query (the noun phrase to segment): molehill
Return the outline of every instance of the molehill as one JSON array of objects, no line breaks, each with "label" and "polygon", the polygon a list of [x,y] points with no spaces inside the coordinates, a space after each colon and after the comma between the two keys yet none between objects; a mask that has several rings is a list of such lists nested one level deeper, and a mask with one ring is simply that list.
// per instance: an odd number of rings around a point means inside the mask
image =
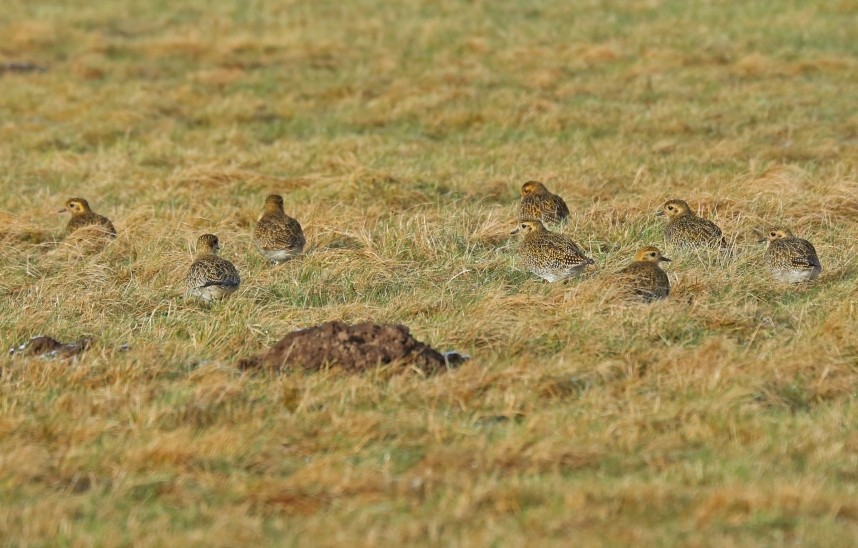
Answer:
[{"label": "molehill", "polygon": [[342,368],[348,372],[355,373],[390,364],[404,368],[415,367],[425,373],[430,374],[447,368],[453,360],[414,338],[406,326],[394,324],[377,324],[366,322],[350,325],[340,321],[333,321],[288,334],[265,353],[238,361],[238,368],[245,370],[268,369],[280,370],[287,369],[302,369],[306,371],[314,371],[328,366]]}]

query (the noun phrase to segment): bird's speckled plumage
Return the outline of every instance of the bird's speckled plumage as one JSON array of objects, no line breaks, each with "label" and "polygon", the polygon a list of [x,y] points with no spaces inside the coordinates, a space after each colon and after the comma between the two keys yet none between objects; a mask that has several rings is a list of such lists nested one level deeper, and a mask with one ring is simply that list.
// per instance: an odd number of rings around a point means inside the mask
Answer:
[{"label": "bird's speckled plumage", "polygon": [[253,241],[260,253],[271,261],[276,263],[288,260],[302,253],[306,242],[300,223],[295,219],[285,214],[282,197],[278,195],[270,195],[266,198],[263,213],[258,221],[253,234]]},{"label": "bird's speckled plumage", "polygon": [[722,236],[722,231],[711,221],[698,216],[694,214],[688,204],[682,200],[670,200],[664,204],[657,214],[666,216],[669,221],[664,230],[664,238],[666,243],[674,247],[726,247],[727,243]]},{"label": "bird's speckled plumage", "polygon": [[548,191],[541,182],[533,181],[528,181],[521,187],[521,200],[519,210],[519,219],[534,219],[546,223],[558,223],[569,216],[569,209],[561,197]]},{"label": "bird's speckled plumage", "polygon": [[67,200],[64,209],[59,212],[69,212],[71,217],[66,226],[66,233],[67,235],[81,228],[89,226],[94,226],[103,230],[105,234],[112,238],[116,236],[116,231],[114,226],[109,219],[92,211],[87,201],[82,198],[72,198]]},{"label": "bird's speckled plumage", "polygon": [[593,260],[585,256],[576,243],[563,235],[548,231],[539,220],[521,220],[512,234],[522,233],[523,237],[518,249],[518,254],[526,269],[549,282],[554,282],[574,276],[580,275],[589,264],[594,264]]},{"label": "bird's speckled plumage", "polygon": [[619,272],[625,284],[628,288],[648,302],[657,299],[664,299],[669,295],[670,285],[668,275],[659,267],[659,262],[671,260],[662,256],[660,249],[649,245],[637,251],[633,262]]},{"label": "bird's speckled plumage", "polygon": [[218,238],[211,234],[203,234],[198,238],[196,259],[191,265],[187,275],[187,294],[208,301],[224,298],[237,290],[240,284],[240,278],[236,268],[231,262],[218,256],[219,246]]},{"label": "bird's speckled plumage", "polygon": [[774,227],[766,231],[763,241],[768,241],[768,245],[765,255],[766,264],[773,277],[779,281],[787,283],[798,283],[816,279],[823,270],[814,247],[809,241],[795,237],[788,228]]}]

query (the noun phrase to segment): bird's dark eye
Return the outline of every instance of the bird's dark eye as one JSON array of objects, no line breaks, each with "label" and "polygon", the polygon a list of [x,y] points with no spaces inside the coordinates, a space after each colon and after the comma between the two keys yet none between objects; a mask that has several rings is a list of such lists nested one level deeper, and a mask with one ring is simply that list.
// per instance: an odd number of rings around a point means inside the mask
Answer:
[{"label": "bird's dark eye", "polygon": [[669,211],[670,210],[673,210],[673,206],[668,206]]}]

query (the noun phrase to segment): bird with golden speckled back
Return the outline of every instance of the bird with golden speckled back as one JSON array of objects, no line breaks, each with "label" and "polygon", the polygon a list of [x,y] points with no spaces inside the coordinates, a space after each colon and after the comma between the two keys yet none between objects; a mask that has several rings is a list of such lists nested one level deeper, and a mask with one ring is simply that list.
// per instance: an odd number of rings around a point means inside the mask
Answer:
[{"label": "bird with golden speckled back", "polygon": [[671,262],[670,258],[664,257],[659,249],[653,246],[647,246],[637,251],[633,262],[618,273],[622,280],[624,287],[641,297],[647,302],[668,297],[670,290],[669,276],[659,266],[659,262]]},{"label": "bird with golden speckled back", "polygon": [[814,247],[809,241],[794,236],[790,230],[784,227],[773,227],[762,233],[760,242],[768,242],[765,258],[766,266],[774,278],[778,281],[786,283],[799,283],[816,279],[822,271],[822,267]]},{"label": "bird with golden speckled back", "polygon": [[570,212],[566,203],[561,197],[550,192],[543,183],[536,181],[528,181],[521,186],[521,198],[518,218],[523,220],[532,219],[538,220],[544,223],[557,223],[567,218]]},{"label": "bird with golden speckled back", "polygon": [[284,201],[281,195],[272,194],[266,198],[262,215],[259,219],[253,233],[253,240],[256,247],[263,256],[275,264],[292,259],[303,252],[306,241],[301,225],[297,220],[287,215],[284,211]]},{"label": "bird with golden speckled back", "polygon": [[112,238],[116,236],[116,231],[114,226],[110,220],[106,217],[93,212],[87,200],[82,198],[72,198],[66,201],[65,207],[57,213],[69,212],[71,217],[66,226],[66,236],[77,230],[89,226],[99,227],[108,236]]},{"label": "bird with golden speckled back", "polygon": [[664,239],[668,245],[678,248],[707,247],[726,247],[728,242],[723,238],[721,229],[711,221],[693,213],[688,203],[683,200],[674,199],[666,202],[656,214],[667,217],[668,222],[664,229]]},{"label": "bird with golden speckled back", "polygon": [[547,230],[539,220],[530,219],[519,221],[512,234],[522,234],[522,240],[518,248],[518,256],[528,270],[549,282],[554,282],[582,274],[587,265],[596,264],[593,260],[587,257],[576,243],[567,237]]},{"label": "bird with golden speckled back", "polygon": [[232,262],[217,256],[220,248],[218,237],[212,234],[203,234],[198,239],[196,249],[196,257],[190,267],[186,277],[187,295],[199,298],[207,302],[223,299],[236,291],[239,287],[241,280],[238,272]]}]

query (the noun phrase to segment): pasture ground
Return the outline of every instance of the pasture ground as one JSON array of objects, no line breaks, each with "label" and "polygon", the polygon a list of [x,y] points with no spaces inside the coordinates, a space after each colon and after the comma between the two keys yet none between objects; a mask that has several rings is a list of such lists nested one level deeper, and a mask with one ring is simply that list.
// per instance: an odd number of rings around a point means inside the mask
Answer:
[{"label": "pasture ground", "polygon": [[[0,62],[26,60],[47,67],[46,72],[0,74],[0,343],[5,350],[41,333],[67,340],[93,335],[94,347],[74,362],[8,357],[0,360],[0,536],[7,545],[342,545],[347,544],[575,545],[854,545],[858,536],[858,264],[858,110],[858,2],[619,1],[403,2],[90,1],[44,2],[5,0],[0,18]],[[456,370],[426,378],[414,373],[241,374],[234,363],[269,346],[289,331],[333,319],[405,323],[419,340],[474,356]],[[678,196],[718,223],[737,247],[732,259],[669,252],[672,298],[646,307],[621,301],[608,280],[641,245],[660,242],[659,203]],[[519,185],[540,179],[568,201],[573,215],[565,227],[598,263],[583,279],[550,286],[517,269],[509,229]],[[817,284],[798,288],[771,283],[750,229],[783,222],[815,244],[825,269]],[[244,281],[232,299],[207,309],[182,299],[183,277],[197,235],[215,232]],[[310,247],[306,258],[272,269],[255,252],[248,237],[266,194],[278,191],[305,227]],[[55,241],[67,218],[53,213],[78,194],[114,221],[120,235],[104,249]]]}]

